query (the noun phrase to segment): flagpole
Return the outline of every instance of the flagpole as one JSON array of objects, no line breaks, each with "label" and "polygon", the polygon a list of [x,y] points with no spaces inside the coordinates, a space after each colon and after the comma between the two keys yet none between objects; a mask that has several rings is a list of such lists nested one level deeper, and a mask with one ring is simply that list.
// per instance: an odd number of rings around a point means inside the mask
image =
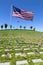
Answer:
[{"label": "flagpole", "polygon": [[[12,46],[12,51],[14,51],[14,45],[15,47],[14,39],[12,33],[12,26],[10,29],[10,39]],[[13,7],[12,9],[13,5],[11,5],[11,9],[10,16],[10,25],[12,25],[12,17]],[[12,61],[13,59],[12,63],[14,63],[16,65],[16,60],[14,60],[15,54],[15,52],[13,52]],[[12,39],[13,37],[13,41]]]},{"label": "flagpole", "polygon": [[[10,17],[10,26],[12,22],[12,4],[11,6]],[[11,31],[11,28],[10,29]]]},{"label": "flagpole", "polygon": [[11,28],[12,16],[12,6],[11,4],[10,11],[10,42],[11,40]]}]

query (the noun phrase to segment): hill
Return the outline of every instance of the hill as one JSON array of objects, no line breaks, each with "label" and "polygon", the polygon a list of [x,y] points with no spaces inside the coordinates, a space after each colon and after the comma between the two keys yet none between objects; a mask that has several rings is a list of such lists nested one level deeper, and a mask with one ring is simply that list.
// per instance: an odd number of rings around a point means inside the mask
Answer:
[{"label": "hill", "polygon": [[3,38],[11,38],[11,37],[15,39],[13,40],[18,40],[18,42],[21,42],[32,43],[36,42],[39,43],[43,41],[43,32],[34,31],[30,30],[0,30],[0,40]]}]

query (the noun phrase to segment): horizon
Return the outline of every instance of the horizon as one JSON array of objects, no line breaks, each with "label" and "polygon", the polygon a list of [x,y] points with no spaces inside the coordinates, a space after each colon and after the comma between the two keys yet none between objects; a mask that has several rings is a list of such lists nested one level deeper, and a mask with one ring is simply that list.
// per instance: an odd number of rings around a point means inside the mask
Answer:
[{"label": "horizon", "polygon": [[13,29],[7,28],[8,29],[3,28],[5,29],[0,29],[0,31],[3,30],[1,31],[6,30],[25,30],[37,32],[43,32],[43,31],[42,31],[34,30],[36,31],[29,29],[19,29],[21,28],[17,29],[18,28]]}]

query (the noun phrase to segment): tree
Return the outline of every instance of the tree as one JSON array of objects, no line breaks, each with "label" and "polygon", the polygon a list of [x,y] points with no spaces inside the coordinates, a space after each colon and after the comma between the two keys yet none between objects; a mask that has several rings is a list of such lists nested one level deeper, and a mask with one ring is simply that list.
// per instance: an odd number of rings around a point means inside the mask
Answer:
[{"label": "tree", "polygon": [[24,26],[24,29],[26,29],[26,26]]},{"label": "tree", "polygon": [[6,24],[4,24],[4,25],[4,26],[6,30],[8,25]]},{"label": "tree", "polygon": [[3,29],[3,25],[1,25],[1,29]]},{"label": "tree", "polygon": [[30,26],[31,31],[33,27],[34,26]]},{"label": "tree", "polygon": [[12,25],[10,25],[10,29],[12,29]]},{"label": "tree", "polygon": [[20,30],[22,28],[21,24],[20,26]]},{"label": "tree", "polygon": [[32,29],[35,31],[35,28]]}]

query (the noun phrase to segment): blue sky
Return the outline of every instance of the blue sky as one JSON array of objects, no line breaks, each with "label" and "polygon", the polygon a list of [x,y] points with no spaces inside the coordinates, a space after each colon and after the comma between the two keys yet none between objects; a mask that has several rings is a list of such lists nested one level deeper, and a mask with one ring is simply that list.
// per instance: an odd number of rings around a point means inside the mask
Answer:
[{"label": "blue sky", "polygon": [[[19,28],[20,25],[25,26],[26,26],[26,27],[28,30],[30,26],[32,26],[36,28],[36,30],[41,31],[43,31],[43,0],[0,0],[0,25],[7,23],[8,25],[12,24],[14,26],[12,27]],[[34,12],[34,17],[33,21],[28,21],[30,20],[26,21],[28,20],[24,20],[17,18],[11,16],[11,6],[13,5],[21,9],[28,10],[26,11]],[[20,21],[20,23],[19,23],[16,21]],[[10,19],[11,19],[11,20],[10,21]],[[8,27],[9,29],[9,26]]]}]

